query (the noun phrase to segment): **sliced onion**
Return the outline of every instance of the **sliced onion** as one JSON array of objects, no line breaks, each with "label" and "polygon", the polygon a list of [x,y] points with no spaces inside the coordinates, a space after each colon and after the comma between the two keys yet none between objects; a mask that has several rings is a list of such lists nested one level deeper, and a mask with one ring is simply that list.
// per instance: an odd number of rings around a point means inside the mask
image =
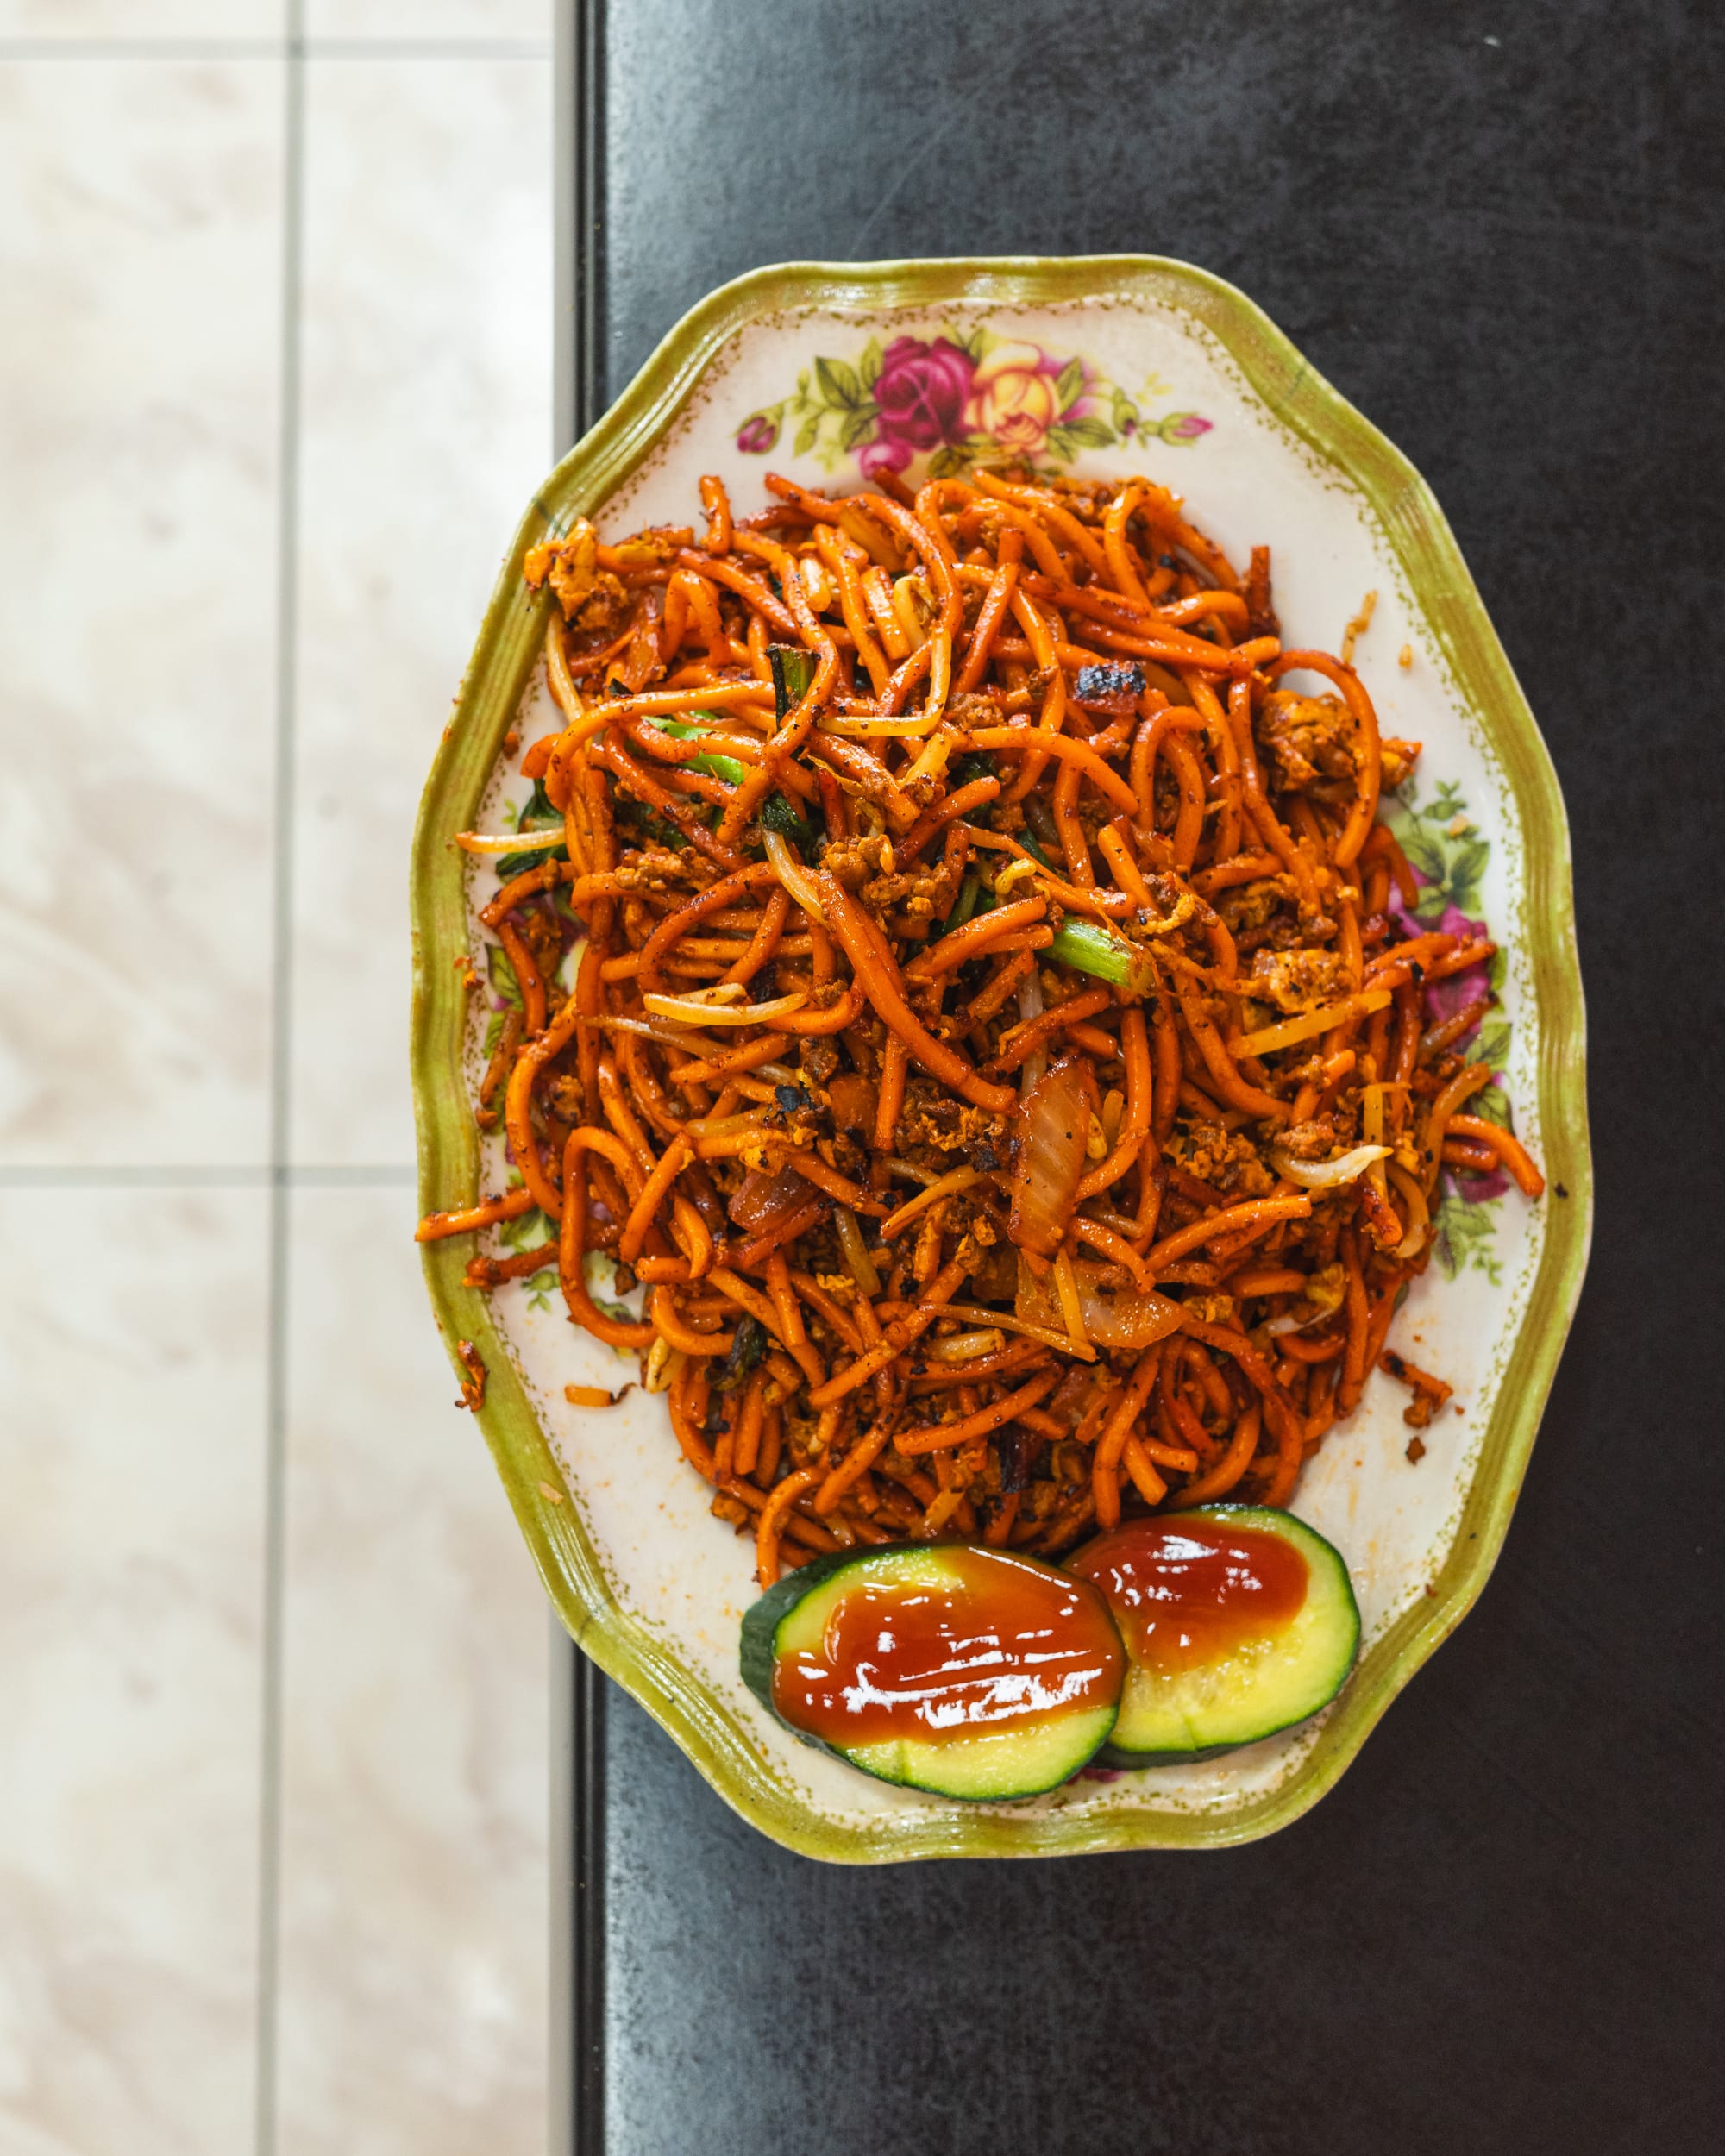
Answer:
[{"label": "sliced onion", "polygon": [[923,1351],[927,1360],[943,1363],[960,1363],[1000,1352],[1005,1346],[1006,1334],[996,1326],[924,1342]]},{"label": "sliced onion", "polygon": [[605,1014],[581,1023],[590,1023],[599,1029],[626,1032],[680,1048],[690,1054],[704,1057],[711,1053],[712,1044],[687,1030],[659,1022],[643,1021]]},{"label": "sliced onion", "polygon": [[1061,1056],[1025,1095],[1018,1113],[1018,1155],[1013,1176],[1008,1236],[1015,1244],[1051,1257],[1059,1248],[1088,1161],[1088,1140],[1091,1114],[1096,1106],[1095,1080],[1088,1057],[1070,1052]]},{"label": "sliced onion", "polygon": [[1276,1338],[1285,1332],[1306,1331],[1320,1325],[1336,1314],[1346,1300],[1346,1286],[1339,1263],[1308,1276],[1302,1299],[1314,1307],[1312,1315],[1299,1319],[1291,1310],[1266,1322],[1263,1328],[1266,1334]]},{"label": "sliced onion", "polygon": [[455,835],[454,843],[463,850],[476,855],[502,856],[549,849],[565,843],[566,832],[562,824],[508,834],[489,834],[463,831]]},{"label": "sliced onion", "polygon": [[889,1241],[906,1225],[946,1195],[966,1189],[982,1179],[985,1172],[969,1166],[962,1166],[948,1172],[902,1205],[881,1224],[880,1233],[882,1241]]},{"label": "sliced onion", "polygon": [[[944,1313],[1030,1338],[1072,1355],[1077,1352],[1065,1331],[996,1311],[988,1306],[954,1302],[943,1306]],[[1093,1362],[1096,1357],[1093,1347],[1082,1350],[1082,1359]]]},{"label": "sliced onion", "polygon": [[[1020,1022],[1026,1022],[1044,1014],[1044,1004],[1038,970],[1033,966],[1018,991]],[[1048,1058],[1045,1049],[1038,1046],[1026,1058],[1019,1073],[1020,1101],[1027,1100],[1032,1090],[1046,1072]]]},{"label": "sliced onion", "polygon": [[800,862],[782,834],[762,827],[762,836],[766,856],[782,887],[799,906],[815,921],[821,922],[824,912],[818,891],[806,868]]},{"label": "sliced onion", "polygon": [[882,1164],[888,1173],[916,1182],[925,1188],[930,1187],[940,1180],[940,1171],[931,1169],[894,1156],[883,1156]]},{"label": "sliced onion", "polygon": [[[1075,1275],[1085,1331],[1093,1343],[1109,1348],[1140,1350],[1174,1332],[1181,1324],[1182,1310],[1180,1303],[1153,1291],[1125,1291],[1111,1296],[1103,1293],[1079,1274]],[[1020,1263],[1016,1312],[1021,1321],[1065,1333],[1060,1302],[1051,1282],[1037,1282],[1026,1264]]]},{"label": "sliced onion", "polygon": [[848,1269],[863,1294],[872,1300],[881,1295],[882,1282],[864,1244],[856,1214],[848,1206],[836,1203],[833,1215],[834,1225]]},{"label": "sliced onion", "polygon": [[742,1004],[748,1000],[746,988],[739,982],[721,981],[699,988],[689,988],[680,992],[676,1000],[690,1005],[729,1006]]},{"label": "sliced onion", "polygon": [[1074,1350],[1079,1352],[1090,1344],[1084,1322],[1082,1295],[1070,1250],[1063,1244],[1054,1263],[1053,1277],[1057,1301]]},{"label": "sliced onion", "polygon": [[1418,1255],[1426,1242],[1429,1227],[1429,1206],[1419,1181],[1392,1158],[1385,1170],[1406,1210],[1407,1222],[1403,1238],[1390,1255],[1402,1263]]},{"label": "sliced onion", "polygon": [[788,1164],[774,1174],[750,1169],[740,1188],[730,1198],[726,1209],[733,1224],[753,1233],[768,1221],[788,1216],[806,1203],[810,1187]]},{"label": "sliced onion", "polygon": [[1328,1162],[1299,1161],[1279,1150],[1272,1150],[1271,1158],[1279,1174],[1305,1188],[1327,1189],[1352,1182],[1377,1162],[1389,1157],[1390,1149],[1385,1146],[1364,1144]]},{"label": "sliced onion", "polygon": [[716,1004],[688,998],[648,993],[642,998],[645,1007],[657,1016],[696,1027],[716,1025],[771,1025],[774,1021],[803,1007],[808,1000],[806,993],[800,992],[758,1004]]}]

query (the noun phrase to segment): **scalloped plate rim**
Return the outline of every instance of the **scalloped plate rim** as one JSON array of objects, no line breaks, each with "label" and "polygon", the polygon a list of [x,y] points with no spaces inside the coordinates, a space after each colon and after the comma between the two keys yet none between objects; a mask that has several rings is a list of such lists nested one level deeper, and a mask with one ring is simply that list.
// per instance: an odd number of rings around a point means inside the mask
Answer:
[{"label": "scalloped plate rim", "polygon": [[1440,509],[1414,467],[1320,375],[1253,301],[1214,274],[1166,256],[934,258],[863,264],[796,263],[763,266],[712,291],[674,326],[616,402],[539,488],[514,536],[425,788],[412,844],[411,894],[414,961],[411,1052],[421,1212],[472,1200],[480,1155],[461,1074],[463,998],[452,961],[467,942],[461,865],[446,840],[479,801],[536,653],[547,597],[527,594],[519,573],[525,548],[605,502],[670,429],[730,336],[753,320],[801,309],[925,309],[961,298],[1026,305],[1147,296],[1193,315],[1221,342],[1257,398],[1364,494],[1510,787],[1523,819],[1531,964],[1539,1017],[1538,1093],[1550,1186],[1565,1186],[1509,1356],[1453,1545],[1427,1600],[1392,1622],[1364,1657],[1304,1759],[1283,1785],[1222,1813],[1117,1808],[1095,1814],[981,1812],[952,1818],[894,1817],[853,1827],[793,1799],[768,1774],[736,1718],[619,1604],[603,1576],[572,1495],[479,1292],[461,1287],[463,1258],[448,1242],[422,1245],[428,1291],[453,1364],[457,1339],[476,1342],[491,1370],[486,1403],[477,1418],[548,1593],[576,1642],[658,1720],[732,1808],[780,1844],[812,1857],[843,1862],[1064,1854],[1127,1848],[1225,1846],[1290,1825],[1333,1785],[1395,1696],[1465,1615],[1482,1590],[1502,1545],[1583,1282],[1593,1206],[1584,1091],[1585,1011],[1575,943],[1567,818],[1548,751]]}]

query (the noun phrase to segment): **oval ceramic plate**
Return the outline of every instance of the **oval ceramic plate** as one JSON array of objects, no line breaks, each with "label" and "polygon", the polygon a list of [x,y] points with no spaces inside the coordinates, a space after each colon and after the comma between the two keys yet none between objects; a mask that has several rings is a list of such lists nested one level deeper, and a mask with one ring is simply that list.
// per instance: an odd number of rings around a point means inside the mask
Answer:
[{"label": "oval ceramic plate", "polygon": [[1242,561],[1253,542],[1272,547],[1276,603],[1289,642],[1335,649],[1369,591],[1378,601],[1355,655],[1389,733],[1424,742],[1416,781],[1388,812],[1424,885],[1419,912],[1430,923],[1488,918],[1507,950],[1500,1005],[1480,1044],[1551,1186],[1539,1206],[1488,1184],[1449,1190],[1437,1262],[1414,1287],[1393,1338],[1456,1386],[1456,1401],[1410,1462],[1404,1391],[1381,1376],[1304,1474],[1295,1507],[1345,1553],[1364,1621],[1360,1662],[1338,1702],[1314,1724],[1196,1767],[1088,1777],[1020,1806],[965,1806],[887,1787],[797,1744],[753,1702],[737,1675],[738,1620],[753,1595],[752,1545],[708,1515],[709,1493],[675,1446],[663,1401],[638,1390],[606,1412],[570,1407],[565,1383],[621,1385],[637,1372],[566,1320],[553,1272],[480,1294],[461,1285],[472,1238],[426,1245],[426,1276],[446,1344],[475,1342],[490,1371],[480,1423],[546,1585],[574,1638],[667,1728],[724,1798],[767,1833],[804,1853],[850,1862],[1236,1843],[1288,1824],[1333,1783],[1387,1705],[1477,1595],[1502,1539],[1580,1286],[1590,1224],[1582,998],[1573,941],[1567,826],[1548,755],[1441,514],[1417,473],[1240,293],[1201,271],[1164,259],[1111,258],[787,266],[760,271],[715,292],[676,327],[612,410],[552,474],[518,530],[425,793],[412,864],[417,969],[413,1057],[423,1208],[455,1206],[508,1179],[500,1151],[476,1134],[471,1104],[500,995],[464,993],[458,956],[485,946],[475,914],[496,884],[448,843],[460,828],[499,828],[527,793],[501,743],[512,725],[529,741],[552,724],[539,655],[549,595],[530,595],[519,575],[525,548],[589,514],[612,536],[651,522],[699,522],[698,475],[721,473],[741,513],[762,505],[768,467],[842,492],[884,464],[917,481],[984,455],[1107,476],[1145,471],[1185,496],[1195,520]]}]

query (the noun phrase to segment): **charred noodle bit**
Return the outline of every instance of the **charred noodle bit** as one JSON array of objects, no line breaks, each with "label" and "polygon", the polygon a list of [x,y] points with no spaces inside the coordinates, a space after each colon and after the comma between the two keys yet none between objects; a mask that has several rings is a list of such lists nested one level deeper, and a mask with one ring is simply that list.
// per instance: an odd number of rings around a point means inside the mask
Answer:
[{"label": "charred noodle bit", "polygon": [[[1465,1051],[1494,1000],[1483,981],[1446,1014],[1426,1004],[1426,984],[1483,968],[1491,942],[1398,930],[1420,887],[1377,807],[1389,771],[1370,694],[1349,657],[1280,645],[1264,548],[1243,578],[1163,489],[1002,471],[831,499],[774,477],[768,511],[738,516],[718,479],[700,480],[701,520],[605,545],[589,523],[529,555],[528,583],[547,592],[546,674],[563,730],[528,744],[520,769],[540,789],[530,831],[458,837],[492,894],[479,912],[520,993],[488,1049],[476,1119],[504,1131],[518,1188],[427,1217],[421,1240],[474,1234],[541,1212],[511,1250],[467,1257],[467,1284],[491,1293],[555,1263],[572,1321],[642,1365],[718,1515],[755,1537],[761,1581],[821,1550],[937,1532],[1049,1555],[1131,1514],[1227,1499],[1286,1506],[1303,1464],[1381,1367],[1414,1389],[1409,1421],[1427,1421],[1448,1389],[1387,1345],[1400,1291],[1430,1263],[1440,1176],[1501,1171],[1537,1201],[1541,1172],[1502,1119],[1468,1112],[1492,1074]],[[483,1405],[484,1365],[463,1341],[464,1405]],[[586,1276],[592,1253],[619,1265],[618,1281]]]}]

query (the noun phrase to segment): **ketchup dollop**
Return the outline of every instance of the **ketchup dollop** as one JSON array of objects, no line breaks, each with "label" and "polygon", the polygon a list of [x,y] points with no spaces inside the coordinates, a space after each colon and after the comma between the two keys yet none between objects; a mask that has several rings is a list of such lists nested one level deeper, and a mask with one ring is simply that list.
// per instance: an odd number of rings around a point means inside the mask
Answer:
[{"label": "ketchup dollop", "polygon": [[1023,1728],[1064,1714],[1111,1705],[1122,1683],[1124,1658],[1118,1633],[1097,1593],[1087,1584],[1000,1552],[944,1546],[938,1551],[942,1579],[913,1583],[862,1569],[831,1611],[818,1648],[781,1655],[772,1677],[774,1704],[786,1721],[842,1749],[896,1739],[939,1742],[991,1731]]},{"label": "ketchup dollop", "polygon": [[1153,1671],[1171,1675],[1224,1657],[1245,1641],[1273,1634],[1297,1617],[1309,1592],[1309,1566],[1301,1551],[1276,1533],[1205,1520],[1154,1517],[1127,1523],[1099,1537],[1067,1562],[1069,1570],[1094,1583],[1108,1602],[1136,1661]]}]

